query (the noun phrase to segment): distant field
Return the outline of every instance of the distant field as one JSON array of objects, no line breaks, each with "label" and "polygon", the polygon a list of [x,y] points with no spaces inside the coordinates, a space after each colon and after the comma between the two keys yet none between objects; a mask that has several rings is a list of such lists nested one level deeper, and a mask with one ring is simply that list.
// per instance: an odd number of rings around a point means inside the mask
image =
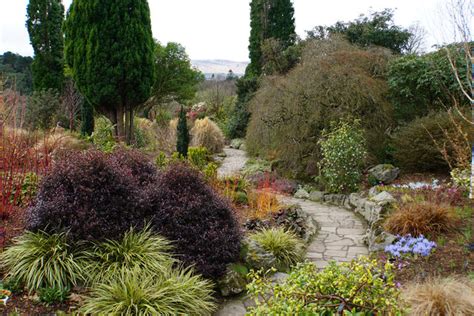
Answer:
[{"label": "distant field", "polygon": [[240,62],[225,60],[192,60],[193,66],[197,68],[209,77],[213,74],[218,75],[226,75],[230,69],[237,75],[242,75],[245,73],[245,69],[249,62]]}]

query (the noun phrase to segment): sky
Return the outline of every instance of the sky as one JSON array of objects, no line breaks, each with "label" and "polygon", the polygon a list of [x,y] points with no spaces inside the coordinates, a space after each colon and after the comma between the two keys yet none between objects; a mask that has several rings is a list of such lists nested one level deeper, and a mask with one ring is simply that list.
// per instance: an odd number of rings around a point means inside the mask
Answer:
[{"label": "sky", "polygon": [[[148,0],[151,12],[153,36],[164,44],[170,41],[181,43],[186,49],[191,59],[224,59],[236,61],[248,61],[249,13],[249,0]],[[407,27],[417,22],[428,32],[425,45],[428,50],[433,44],[439,44],[446,41],[446,29],[442,26],[441,12],[449,0],[293,0],[295,11],[296,31],[301,37],[305,37],[305,31],[311,29],[317,25],[330,25],[341,20],[346,21],[355,19],[360,14],[390,8],[395,8],[395,23]],[[10,51],[24,55],[33,55],[25,25],[27,0],[0,0],[0,53]],[[63,0],[64,6],[68,8],[72,0]]]}]

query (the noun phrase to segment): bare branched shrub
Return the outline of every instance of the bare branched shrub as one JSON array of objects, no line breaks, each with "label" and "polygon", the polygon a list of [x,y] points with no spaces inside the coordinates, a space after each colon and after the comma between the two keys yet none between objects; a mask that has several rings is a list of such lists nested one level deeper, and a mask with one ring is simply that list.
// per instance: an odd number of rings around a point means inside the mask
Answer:
[{"label": "bare branched shrub", "polygon": [[385,76],[387,64],[392,55],[386,50],[378,48],[366,50],[355,47],[341,40],[333,39],[329,40],[313,40],[308,42],[303,49],[301,63],[286,75],[278,77],[268,77],[264,79],[259,90],[250,103],[252,115],[247,134],[247,144],[249,152],[254,155],[266,156],[275,151],[285,169],[291,172],[291,175],[314,175],[318,172],[315,167],[321,156],[317,143],[323,129],[328,128],[331,121],[359,118],[369,145],[368,149],[372,160],[384,158],[386,131],[391,127],[392,107],[386,98],[388,88]]}]

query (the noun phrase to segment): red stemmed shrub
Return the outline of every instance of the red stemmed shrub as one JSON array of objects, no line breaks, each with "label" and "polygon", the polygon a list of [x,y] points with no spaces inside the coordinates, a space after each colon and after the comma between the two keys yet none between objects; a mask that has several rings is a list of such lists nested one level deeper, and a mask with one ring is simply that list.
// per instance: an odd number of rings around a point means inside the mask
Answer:
[{"label": "red stemmed shrub", "polygon": [[234,216],[233,210],[227,199],[220,196],[205,180],[198,171],[184,164],[176,164],[171,166],[159,176],[159,186],[153,189],[149,196],[153,214],[153,226],[158,232],[173,242],[177,256],[187,265],[194,265],[197,271],[207,278],[216,279],[224,274],[227,264],[238,260],[239,256],[241,236],[238,223]]},{"label": "red stemmed shrub", "polygon": [[143,182],[146,177],[141,172],[146,173],[150,171],[146,162],[139,162],[140,158],[137,154],[119,151],[116,156],[96,151],[70,153],[55,164],[51,171],[43,180],[35,202],[28,210],[29,218],[29,229],[34,231],[41,230],[51,233],[69,231],[68,237],[73,241],[91,240],[118,239],[132,226],[140,227],[145,223],[143,211],[141,188],[139,184]]}]

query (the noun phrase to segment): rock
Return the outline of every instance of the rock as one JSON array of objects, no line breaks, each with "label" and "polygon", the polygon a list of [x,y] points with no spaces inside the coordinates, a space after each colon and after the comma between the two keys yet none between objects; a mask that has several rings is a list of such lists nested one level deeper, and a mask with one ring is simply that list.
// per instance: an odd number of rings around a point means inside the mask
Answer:
[{"label": "rock", "polygon": [[[232,264],[227,266],[226,272],[223,277],[222,277],[217,281],[217,285],[221,293],[221,295],[225,297],[239,294],[245,291],[247,283],[245,277],[245,272],[237,271],[241,269],[236,268]],[[246,271],[246,268],[242,266],[242,268]]]},{"label": "rock", "polygon": [[246,144],[244,143],[242,143],[239,148],[240,150],[244,151],[248,150],[246,148]]},{"label": "rock", "polygon": [[241,146],[244,142],[244,140],[242,139],[233,139],[230,144],[230,148],[237,149],[242,149],[240,148]]},{"label": "rock", "polygon": [[251,240],[247,242],[247,252],[245,256],[245,260],[249,267],[253,268],[256,270],[263,269],[267,270],[275,266],[277,261],[275,257],[272,253],[268,252],[264,249],[257,243]]},{"label": "rock", "polygon": [[348,198],[350,207],[356,210],[356,212],[364,207],[364,206],[366,199],[363,198],[360,194],[356,193],[351,193]]},{"label": "rock", "polygon": [[304,199],[308,199],[310,197],[309,193],[305,190],[303,189],[299,189],[294,195],[295,198]]},{"label": "rock", "polygon": [[216,156],[222,158],[228,157],[226,156],[228,155],[224,152],[220,152],[222,153],[217,153]]},{"label": "rock", "polygon": [[375,196],[379,193],[379,189],[378,186],[374,186],[370,188],[368,193],[369,197],[369,198]]},{"label": "rock", "polygon": [[215,314],[215,316],[244,316],[246,313],[246,309],[243,302],[241,300],[235,299],[236,300],[231,300],[226,302],[222,304],[218,311]]},{"label": "rock", "polygon": [[393,166],[394,165],[388,164],[379,164],[369,170],[369,174],[375,178],[378,181],[385,184],[388,184],[394,181],[398,176],[400,172],[400,169]]},{"label": "rock", "polygon": [[316,191],[311,191],[311,193],[309,195],[309,200],[313,201],[314,202],[319,202],[323,201],[325,193],[326,192]]},{"label": "rock", "polygon": [[287,273],[277,272],[270,278],[273,284],[281,284],[285,282],[289,276]]},{"label": "rock", "polygon": [[390,204],[396,202],[396,199],[389,193],[385,191],[383,191],[381,192],[372,198],[372,201],[376,202],[377,204],[382,205]]},{"label": "rock", "polygon": [[342,194],[328,194],[324,195],[324,202],[339,206],[343,206],[347,197],[346,195]]},{"label": "rock", "polygon": [[397,237],[387,232],[372,228],[369,228],[367,234],[364,239],[364,241],[368,247],[370,252],[381,251],[382,251],[386,248],[385,247],[393,243],[397,238]]}]

